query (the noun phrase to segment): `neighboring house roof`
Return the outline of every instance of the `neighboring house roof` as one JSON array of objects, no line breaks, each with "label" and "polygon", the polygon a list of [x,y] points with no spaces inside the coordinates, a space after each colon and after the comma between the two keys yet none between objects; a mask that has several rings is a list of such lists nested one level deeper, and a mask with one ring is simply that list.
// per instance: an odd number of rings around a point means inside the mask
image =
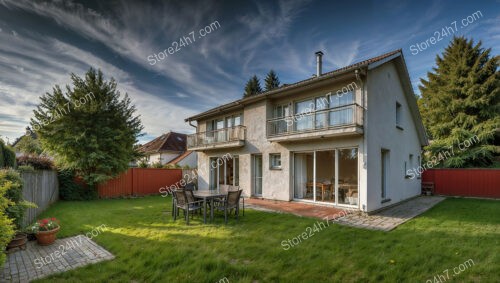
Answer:
[{"label": "neighboring house roof", "polygon": [[323,74],[318,77],[313,77],[291,84],[285,84],[278,88],[258,94],[242,98],[234,101],[208,110],[199,114],[186,118],[186,122],[194,121],[198,120],[219,114],[224,111],[235,108],[240,108],[245,105],[281,94],[285,92],[314,84],[320,82],[363,68],[369,70],[376,68],[390,61],[395,60],[397,69],[401,77],[401,81],[404,88],[411,114],[414,119],[421,144],[426,146],[428,143],[427,135],[423,125],[415,96],[401,48],[381,55],[340,68]]},{"label": "neighboring house roof", "polygon": [[157,153],[167,151],[171,151],[182,152],[186,151],[186,141],[188,135],[174,132],[168,132],[141,146],[138,150],[144,153]]},{"label": "neighboring house roof", "polygon": [[185,152],[174,159],[168,162],[167,164],[174,164],[174,165],[178,163],[187,157],[192,153],[194,152],[192,151],[187,151]]}]

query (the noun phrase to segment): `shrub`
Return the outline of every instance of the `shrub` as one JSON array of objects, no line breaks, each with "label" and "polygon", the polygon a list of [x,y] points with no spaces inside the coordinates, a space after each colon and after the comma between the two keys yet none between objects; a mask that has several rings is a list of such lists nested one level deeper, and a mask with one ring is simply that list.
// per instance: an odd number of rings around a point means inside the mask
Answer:
[{"label": "shrub", "polygon": [[62,170],[58,172],[59,190],[60,198],[63,200],[90,200],[97,199],[98,196],[96,188],[88,187],[77,181],[76,180],[75,172],[71,170]]},{"label": "shrub", "polygon": [[151,164],[151,168],[163,168],[163,165],[159,162],[155,162]]},{"label": "shrub", "polygon": [[168,169],[173,169],[176,167],[172,164],[167,164],[163,166],[163,168]]},{"label": "shrub", "polygon": [[0,168],[1,168],[5,167],[4,160],[3,149],[5,145],[4,144],[2,139],[0,139]]},{"label": "shrub", "polygon": [[148,168],[149,165],[148,164],[145,160],[141,160],[140,162],[139,160],[138,167],[141,168]]},{"label": "shrub", "polygon": [[2,152],[0,157],[2,157],[2,161],[0,161],[0,168],[2,167],[6,167],[15,168],[16,166],[16,155],[14,150],[13,148],[9,146],[4,144],[3,140],[0,139],[0,147]]},{"label": "shrub", "polygon": [[53,168],[54,166],[52,160],[46,157],[42,156],[26,155],[24,155],[17,158],[17,165],[19,166],[23,165],[24,166],[31,166],[35,169],[40,170],[49,170]]},{"label": "shrub", "polygon": [[35,172],[35,170],[33,166],[29,165],[19,165],[17,169],[20,172]]},{"label": "shrub", "polygon": [[16,229],[20,230],[22,227],[22,223],[24,215],[27,209],[31,207],[36,207],[36,205],[32,203],[28,202],[23,199],[22,190],[23,185],[22,180],[18,172],[12,169],[4,169],[0,171],[0,188],[6,191],[5,195],[11,202],[5,210],[7,217],[13,220]]},{"label": "shrub", "polygon": [[10,147],[8,146],[4,148],[4,153],[3,151],[4,157],[4,159],[5,167],[14,168],[16,167],[16,156],[15,151]]},{"label": "shrub", "polygon": [[0,268],[5,261],[5,253],[3,252],[5,248],[12,238],[14,234],[14,226],[11,219],[9,219],[5,213],[5,211],[9,205],[13,204],[9,199],[5,197],[7,191],[7,187],[0,186]]}]

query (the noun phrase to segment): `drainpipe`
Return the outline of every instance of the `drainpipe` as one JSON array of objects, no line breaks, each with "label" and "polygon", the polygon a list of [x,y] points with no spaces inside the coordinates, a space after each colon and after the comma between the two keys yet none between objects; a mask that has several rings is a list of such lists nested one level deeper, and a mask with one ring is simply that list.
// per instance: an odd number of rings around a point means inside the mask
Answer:
[{"label": "drainpipe", "polygon": [[[361,93],[361,103],[363,114],[363,128],[364,132],[363,137],[363,167],[366,171],[367,167],[367,137],[368,133],[367,116],[366,114],[367,110],[365,103],[366,99],[365,98],[365,85],[363,80],[361,77],[360,70],[356,68],[355,72],[356,80],[360,83]],[[362,210],[366,212],[366,203],[362,205]],[[359,197],[359,202],[361,205],[362,200],[360,194]],[[366,179],[365,181],[366,185],[368,184],[368,180]],[[369,176],[366,174],[365,178]]]},{"label": "drainpipe", "polygon": [[197,130],[197,126],[193,125],[191,119],[190,121],[189,119],[188,124],[193,127]]}]

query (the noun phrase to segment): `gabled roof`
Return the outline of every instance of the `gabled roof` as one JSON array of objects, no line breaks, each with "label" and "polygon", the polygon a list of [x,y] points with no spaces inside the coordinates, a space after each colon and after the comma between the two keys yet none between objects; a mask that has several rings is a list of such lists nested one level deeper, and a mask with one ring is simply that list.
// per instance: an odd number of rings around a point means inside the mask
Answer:
[{"label": "gabled roof", "polygon": [[401,80],[409,106],[411,114],[415,121],[419,139],[422,145],[428,145],[428,139],[423,125],[407,68],[401,48],[366,60],[365,60],[325,73],[318,77],[313,77],[291,84],[286,84],[276,89],[247,97],[216,107],[185,119],[186,122],[194,121],[212,116],[217,115],[221,112],[236,108],[240,108],[245,105],[276,96],[295,89],[299,89],[308,86],[347,74],[356,70],[364,69],[369,70],[376,68],[390,61],[395,60],[397,69],[401,76]]},{"label": "gabled roof", "polygon": [[174,132],[168,132],[141,146],[138,150],[144,153],[153,153],[167,151],[173,151],[182,152],[186,151],[186,144],[187,136],[188,135]]},{"label": "gabled roof", "polygon": [[181,161],[191,154],[192,153],[194,152],[192,151],[187,151],[185,152],[174,159],[168,162],[167,164],[174,164],[174,165]]},{"label": "gabled roof", "polygon": [[278,88],[255,95],[249,96],[208,110],[199,114],[186,118],[185,121],[195,121],[206,116],[212,115],[229,108],[237,106],[242,106],[246,104],[252,103],[283,92],[300,87],[309,85],[355,70],[360,68],[367,67],[372,64],[376,63],[385,59],[389,59],[389,60],[402,54],[402,50],[398,49],[372,58],[349,65],[345,67],[341,68],[325,73],[318,77],[314,77],[290,84],[285,84]]}]

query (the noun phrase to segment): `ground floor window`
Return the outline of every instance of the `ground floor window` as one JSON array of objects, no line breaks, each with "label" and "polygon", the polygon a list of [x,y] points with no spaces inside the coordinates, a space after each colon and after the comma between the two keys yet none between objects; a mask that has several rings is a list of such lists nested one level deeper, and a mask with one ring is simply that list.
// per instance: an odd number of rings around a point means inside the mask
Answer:
[{"label": "ground floor window", "polygon": [[227,154],[223,156],[211,157],[209,159],[210,176],[209,179],[209,189],[213,190],[220,189],[220,185],[228,185],[239,186],[239,156]]},{"label": "ground floor window", "polygon": [[358,205],[358,148],[348,148],[346,149],[321,150],[308,152],[295,152],[293,162],[294,184],[294,198],[309,200],[317,202],[326,202],[345,205]]}]

